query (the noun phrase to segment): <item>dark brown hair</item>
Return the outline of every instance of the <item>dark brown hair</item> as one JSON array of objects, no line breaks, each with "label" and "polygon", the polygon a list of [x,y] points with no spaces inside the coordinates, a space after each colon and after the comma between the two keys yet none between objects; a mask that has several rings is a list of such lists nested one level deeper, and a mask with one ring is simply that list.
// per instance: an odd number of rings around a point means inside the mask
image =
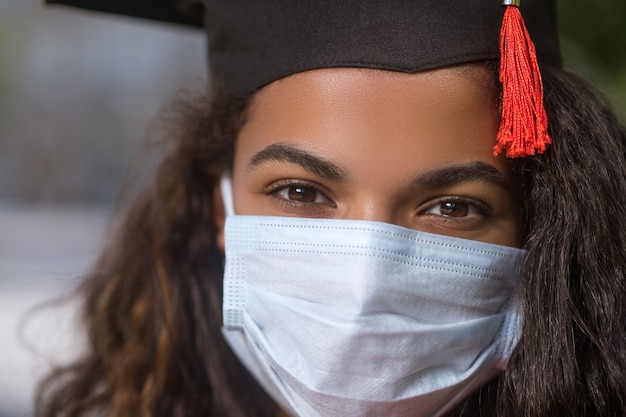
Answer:
[{"label": "dark brown hair", "polygon": [[545,101],[554,143],[543,156],[517,161],[515,169],[521,182],[522,214],[525,239],[524,247],[528,252],[525,262],[523,279],[524,321],[523,336],[504,379],[502,399],[507,405],[504,416],[624,416],[626,410],[626,131],[609,106],[581,79],[547,68],[544,72]]},{"label": "dark brown hair", "polygon": [[[89,338],[89,351],[72,365],[56,371],[41,384],[38,400],[39,417],[105,415],[117,417],[144,416],[276,416],[276,407],[233,356],[221,336],[222,255],[216,246],[212,189],[232,158],[234,140],[243,123],[250,98],[234,98],[216,94],[211,101],[201,100],[179,106],[184,117],[171,148],[152,185],[131,208],[121,228],[80,290],[85,301],[83,315]],[[544,68],[545,98],[554,143],[545,154],[511,162],[520,183],[526,255],[521,286],[525,318],[523,335],[506,372],[460,405],[454,414],[467,415],[537,417],[624,416],[626,392],[626,222],[625,130],[606,104],[584,82],[555,68]]]}]

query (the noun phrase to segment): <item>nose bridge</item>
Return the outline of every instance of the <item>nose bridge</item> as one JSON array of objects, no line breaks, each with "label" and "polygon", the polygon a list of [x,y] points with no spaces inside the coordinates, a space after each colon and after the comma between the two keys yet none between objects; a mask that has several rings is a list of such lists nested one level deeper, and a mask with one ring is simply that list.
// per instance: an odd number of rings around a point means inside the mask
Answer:
[{"label": "nose bridge", "polygon": [[382,222],[386,223],[397,224],[397,217],[392,205],[388,198],[378,193],[372,193],[372,194],[360,196],[354,199],[342,215],[343,218],[353,220],[364,220]]}]

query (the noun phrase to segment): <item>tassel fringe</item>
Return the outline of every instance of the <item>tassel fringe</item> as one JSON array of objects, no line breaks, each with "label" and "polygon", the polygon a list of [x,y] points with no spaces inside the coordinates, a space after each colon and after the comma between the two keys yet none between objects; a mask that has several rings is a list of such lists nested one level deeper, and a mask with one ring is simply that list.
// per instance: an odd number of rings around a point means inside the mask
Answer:
[{"label": "tassel fringe", "polygon": [[518,7],[509,4],[505,11],[500,36],[500,51],[501,55],[500,72],[500,81],[502,85],[502,100],[501,121],[494,153],[496,156],[505,149],[507,157],[512,158],[524,157],[543,153],[551,142],[548,132],[548,123],[543,101],[543,87],[536,54],[535,47],[531,40]]}]

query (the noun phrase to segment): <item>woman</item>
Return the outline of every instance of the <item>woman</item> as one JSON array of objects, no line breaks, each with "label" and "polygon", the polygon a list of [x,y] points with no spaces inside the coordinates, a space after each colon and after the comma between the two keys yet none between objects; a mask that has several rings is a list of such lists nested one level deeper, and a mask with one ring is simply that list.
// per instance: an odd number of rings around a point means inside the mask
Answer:
[{"label": "woman", "polygon": [[[496,38],[503,12],[486,1],[401,3],[374,2],[242,2],[206,4],[214,88],[210,100],[182,106],[180,130],[152,185],[133,206],[120,230],[81,289],[91,350],[72,365],[56,372],[41,386],[39,415],[183,416],[226,415],[379,416],[474,415],[527,416],[621,416],[625,414],[626,374],[625,318],[626,228],[622,215],[626,202],[624,129],[610,109],[585,83],[560,70],[550,2],[525,2],[522,12],[537,43],[551,143],[542,130],[541,108],[529,119],[506,110],[512,93],[518,109],[528,100],[524,83],[511,91],[504,77]],[[138,7],[85,4],[89,7],[178,22],[196,23],[199,18],[172,14],[173,5]],[[529,151],[515,151],[499,131],[510,121],[532,131]]]}]

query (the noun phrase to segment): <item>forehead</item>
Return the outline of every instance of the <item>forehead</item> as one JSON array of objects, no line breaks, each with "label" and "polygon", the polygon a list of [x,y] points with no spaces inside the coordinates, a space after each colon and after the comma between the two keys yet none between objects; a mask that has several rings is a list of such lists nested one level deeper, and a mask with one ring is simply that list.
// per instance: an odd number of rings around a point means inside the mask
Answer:
[{"label": "forehead", "polygon": [[[434,92],[442,93],[442,98],[459,99],[466,91],[472,95],[476,93],[495,100],[495,82],[497,74],[485,64],[475,63],[440,68],[428,71],[410,73],[362,68],[339,67],[317,69],[296,73],[273,82],[259,90],[255,95],[253,101],[253,106],[264,105],[266,101],[273,100],[279,96],[286,98],[293,94],[321,98],[325,94],[327,99],[334,97],[338,98],[346,94],[354,94],[358,95],[373,94],[392,96],[403,98],[420,96]],[[463,91],[458,91],[459,87],[463,87]],[[453,94],[456,89],[459,94]]]},{"label": "forehead", "polygon": [[330,68],[302,72],[277,81],[261,89],[252,101],[247,120],[237,140],[235,164],[243,162],[261,149],[277,142],[293,143],[302,148],[313,151],[355,167],[387,165],[414,170],[462,160],[481,160],[492,164],[504,172],[506,168],[504,161],[492,155],[499,120],[493,73],[484,65],[465,65],[411,74],[379,70],[348,68]]}]

